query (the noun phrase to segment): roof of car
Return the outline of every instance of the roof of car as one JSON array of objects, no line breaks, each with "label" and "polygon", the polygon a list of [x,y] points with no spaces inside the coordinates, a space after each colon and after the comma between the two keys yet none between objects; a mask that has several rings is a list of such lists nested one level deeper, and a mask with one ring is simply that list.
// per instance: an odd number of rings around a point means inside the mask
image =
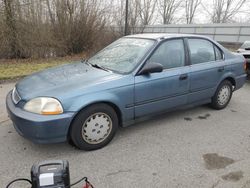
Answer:
[{"label": "roof of car", "polygon": [[132,38],[138,38],[153,39],[157,40],[158,39],[168,38],[183,37],[195,37],[193,36],[198,37],[206,38],[208,37],[199,35],[187,34],[178,34],[174,33],[172,34],[162,33],[143,33],[145,34],[141,34],[129,35],[125,37]]}]

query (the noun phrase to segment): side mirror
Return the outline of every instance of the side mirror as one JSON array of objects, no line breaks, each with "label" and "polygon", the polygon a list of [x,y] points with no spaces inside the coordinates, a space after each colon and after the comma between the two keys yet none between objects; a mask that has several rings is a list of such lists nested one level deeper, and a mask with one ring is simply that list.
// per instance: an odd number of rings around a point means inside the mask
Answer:
[{"label": "side mirror", "polygon": [[250,47],[246,47],[248,48],[245,48],[245,50],[250,50]]},{"label": "side mirror", "polygon": [[163,66],[161,64],[157,63],[148,63],[140,70],[139,75],[143,75],[153,73],[162,72],[163,70]]}]

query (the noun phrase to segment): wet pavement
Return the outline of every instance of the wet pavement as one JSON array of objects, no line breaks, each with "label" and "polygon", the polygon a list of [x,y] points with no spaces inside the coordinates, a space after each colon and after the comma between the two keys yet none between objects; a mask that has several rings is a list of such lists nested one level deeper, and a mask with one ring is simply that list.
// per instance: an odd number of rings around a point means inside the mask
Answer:
[{"label": "wet pavement", "polygon": [[[90,180],[96,188],[123,188],[131,187],[142,188],[147,187],[192,188],[196,187],[209,188],[250,188],[250,83],[247,83],[242,89],[234,93],[232,100],[226,109],[219,111],[211,109],[207,106],[203,106],[185,110],[168,113],[152,120],[146,121],[127,128],[121,128],[113,140],[109,145],[102,149],[90,152],[80,151],[71,146],[66,143],[49,145],[40,145],[34,144],[18,135],[14,129],[5,111],[5,97],[8,91],[13,88],[14,84],[5,84],[0,86],[0,141],[1,145],[0,150],[0,187],[4,188],[9,181],[18,177],[30,177],[30,168],[34,162],[50,159],[67,159],[70,163],[71,178],[73,182],[84,176],[88,176]],[[16,187],[23,188],[28,188],[27,184],[21,184]]]}]

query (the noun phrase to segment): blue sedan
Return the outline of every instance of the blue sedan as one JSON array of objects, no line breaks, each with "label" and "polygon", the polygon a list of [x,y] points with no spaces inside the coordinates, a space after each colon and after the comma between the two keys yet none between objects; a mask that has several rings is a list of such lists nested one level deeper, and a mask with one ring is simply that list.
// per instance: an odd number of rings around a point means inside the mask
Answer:
[{"label": "blue sedan", "polygon": [[121,38],[108,46],[92,57],[87,60],[49,69],[29,76],[20,81],[7,96],[7,110],[17,132],[21,135],[37,143],[53,143],[70,141],[79,148],[85,150],[92,150],[102,148],[112,140],[119,126],[125,127],[132,124],[146,116],[152,116],[181,107],[208,104],[215,109],[224,109],[230,101],[233,92],[244,85],[246,78],[245,61],[242,55],[232,53],[216,42],[203,36],[170,34],[140,34]]}]

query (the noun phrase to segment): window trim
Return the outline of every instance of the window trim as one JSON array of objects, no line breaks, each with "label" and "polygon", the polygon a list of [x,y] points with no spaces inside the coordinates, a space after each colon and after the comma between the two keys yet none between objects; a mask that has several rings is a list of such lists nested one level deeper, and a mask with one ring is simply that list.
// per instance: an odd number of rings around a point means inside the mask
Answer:
[{"label": "window trim", "polygon": [[[214,62],[220,61],[224,61],[225,59],[225,55],[222,49],[213,41],[207,38],[192,36],[190,37],[186,37],[184,38],[185,44],[187,48],[188,58],[188,62],[189,66],[199,65],[202,64]],[[213,45],[215,60],[213,61],[204,62],[195,64],[192,64],[191,59],[191,53],[189,45],[189,41],[188,40],[191,39],[196,39],[205,40],[209,42]],[[222,59],[218,60],[216,59],[215,48],[216,46],[221,53],[222,57]]]},{"label": "window trim", "polygon": [[[222,50],[215,45],[213,45],[215,57],[215,61],[219,61],[224,60],[224,58]],[[216,47],[220,53],[220,54],[222,58],[221,59],[217,59],[216,54]]]}]

